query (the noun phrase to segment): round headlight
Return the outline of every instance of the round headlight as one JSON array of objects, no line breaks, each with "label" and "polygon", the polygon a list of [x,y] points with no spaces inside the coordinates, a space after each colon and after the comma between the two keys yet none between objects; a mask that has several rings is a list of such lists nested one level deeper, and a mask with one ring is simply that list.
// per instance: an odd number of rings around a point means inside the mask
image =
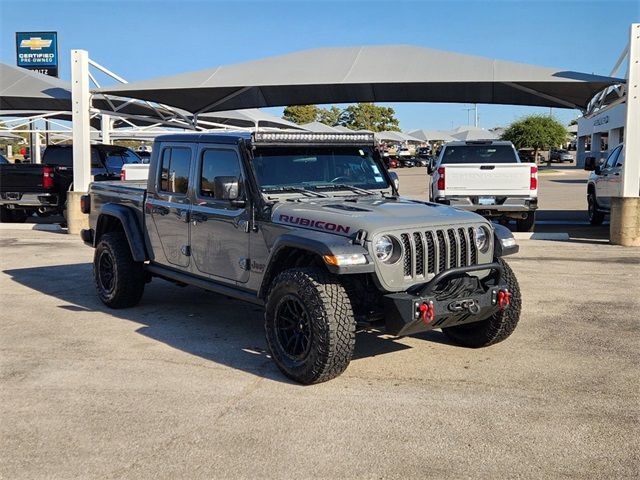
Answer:
[{"label": "round headlight", "polygon": [[483,253],[486,253],[489,248],[490,244],[490,233],[486,227],[482,226],[478,227],[475,227],[474,231],[475,235],[475,240],[477,248]]},{"label": "round headlight", "polygon": [[394,246],[393,242],[390,237],[384,235],[377,240],[374,247],[375,254],[378,259],[383,262],[387,262],[391,259],[393,254]]}]

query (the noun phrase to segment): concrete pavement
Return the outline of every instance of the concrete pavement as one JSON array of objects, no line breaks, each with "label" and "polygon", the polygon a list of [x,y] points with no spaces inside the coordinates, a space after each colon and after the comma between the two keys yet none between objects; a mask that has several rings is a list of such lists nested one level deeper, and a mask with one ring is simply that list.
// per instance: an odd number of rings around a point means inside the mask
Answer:
[{"label": "concrete pavement", "polygon": [[261,312],[254,307],[198,290],[154,280],[148,287],[140,307],[111,311],[96,300],[91,280],[91,251],[75,237],[51,232],[1,230],[0,241],[0,479],[151,478],[637,478],[639,464],[638,311],[640,307],[639,250],[589,242],[522,242],[522,250],[509,261],[520,280],[524,304],[520,324],[509,340],[489,348],[474,350],[451,346],[439,331],[396,340],[373,332],[358,332],[355,358],[343,376],[324,384],[304,388],[286,380],[266,355]]}]

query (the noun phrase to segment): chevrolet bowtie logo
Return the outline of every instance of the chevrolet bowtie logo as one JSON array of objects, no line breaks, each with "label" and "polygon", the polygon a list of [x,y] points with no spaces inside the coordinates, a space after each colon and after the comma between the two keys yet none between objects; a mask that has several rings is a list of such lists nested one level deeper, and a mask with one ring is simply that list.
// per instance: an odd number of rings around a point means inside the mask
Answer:
[{"label": "chevrolet bowtie logo", "polygon": [[52,40],[44,40],[39,37],[30,37],[32,38],[22,40],[20,44],[20,48],[29,48],[32,50],[40,50],[43,48],[47,48],[51,46]]}]

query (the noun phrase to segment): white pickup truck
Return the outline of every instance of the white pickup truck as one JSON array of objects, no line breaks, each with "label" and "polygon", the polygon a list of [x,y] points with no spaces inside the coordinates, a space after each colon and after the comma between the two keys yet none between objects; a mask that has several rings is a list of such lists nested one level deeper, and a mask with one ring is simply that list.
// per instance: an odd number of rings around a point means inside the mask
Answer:
[{"label": "white pickup truck", "polygon": [[149,173],[149,164],[135,163],[136,164],[127,164],[123,166],[120,172],[120,180],[126,181],[135,180],[133,181],[147,180]]},{"label": "white pickup truck", "polygon": [[460,209],[473,211],[488,218],[507,221],[512,219],[516,221],[518,231],[532,231],[535,223],[535,212],[537,205],[538,170],[535,164],[521,162],[514,147],[509,141],[458,141],[445,144],[434,164],[428,167],[428,172],[431,176],[430,197],[432,201],[453,206]]}]

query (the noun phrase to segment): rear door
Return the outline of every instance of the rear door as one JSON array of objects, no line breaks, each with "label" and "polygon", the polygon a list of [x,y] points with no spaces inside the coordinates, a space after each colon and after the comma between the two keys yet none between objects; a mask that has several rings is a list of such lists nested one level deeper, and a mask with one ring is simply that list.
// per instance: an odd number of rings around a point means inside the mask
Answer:
[{"label": "rear door", "polygon": [[156,185],[156,191],[148,194],[145,209],[147,217],[151,218],[155,231],[155,235],[150,234],[150,238],[156,258],[153,260],[164,265],[186,268],[190,264],[189,217],[191,206],[188,195],[190,174],[194,149],[190,144],[164,144],[159,154],[158,166]]},{"label": "rear door", "polygon": [[[194,176],[195,180],[192,190],[191,239],[193,263],[191,267],[193,273],[210,276],[217,280],[229,283],[244,283],[248,281],[249,275],[248,263],[249,249],[248,212],[246,207],[235,202],[221,199],[214,187],[214,179],[218,177],[237,178],[242,186],[244,177],[239,151],[235,145],[202,144],[199,149],[197,167]],[[244,198],[243,188],[240,187],[240,199]]]}]

